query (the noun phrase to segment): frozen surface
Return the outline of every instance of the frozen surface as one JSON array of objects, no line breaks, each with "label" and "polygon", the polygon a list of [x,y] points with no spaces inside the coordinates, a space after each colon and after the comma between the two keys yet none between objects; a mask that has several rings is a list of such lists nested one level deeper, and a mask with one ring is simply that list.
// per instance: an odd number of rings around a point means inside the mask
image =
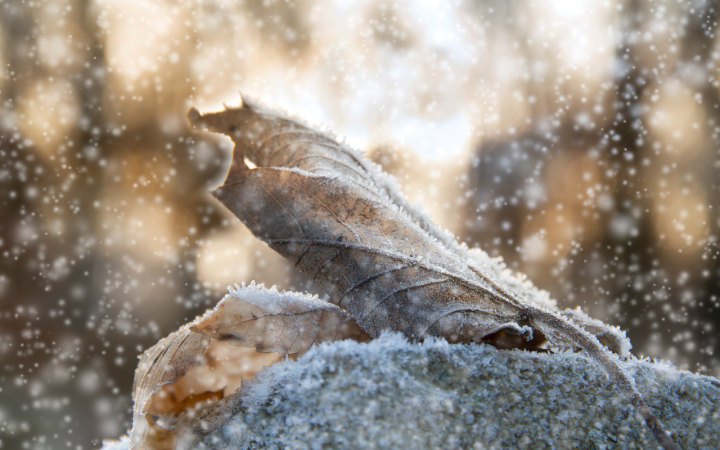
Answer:
[{"label": "frozen surface", "polygon": [[[199,438],[196,431],[185,430],[185,444],[189,448],[313,448],[489,448],[532,447],[586,448],[590,447],[655,448],[654,439],[626,399],[617,393],[600,370],[581,354],[548,355],[515,351],[501,351],[489,346],[449,345],[443,341],[432,340],[421,344],[409,344],[402,336],[389,334],[367,344],[345,341],[316,347],[296,362],[289,361],[277,364],[264,372],[244,391],[243,396],[225,405],[231,415],[224,426]],[[625,364],[646,400],[683,448],[720,448],[720,381],[677,370],[667,365],[633,360]]]}]

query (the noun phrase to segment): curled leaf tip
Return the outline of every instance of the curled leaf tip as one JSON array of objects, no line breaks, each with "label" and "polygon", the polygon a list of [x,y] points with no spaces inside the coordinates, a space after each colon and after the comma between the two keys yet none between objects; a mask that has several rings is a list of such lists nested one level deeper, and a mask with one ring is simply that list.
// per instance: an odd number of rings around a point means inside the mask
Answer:
[{"label": "curled leaf tip", "polygon": [[233,138],[237,138],[240,129],[243,125],[252,115],[252,110],[245,104],[238,106],[234,106],[223,104],[224,108],[218,111],[209,111],[201,113],[195,108],[191,108],[188,112],[187,116],[189,121],[194,128],[224,134]]}]

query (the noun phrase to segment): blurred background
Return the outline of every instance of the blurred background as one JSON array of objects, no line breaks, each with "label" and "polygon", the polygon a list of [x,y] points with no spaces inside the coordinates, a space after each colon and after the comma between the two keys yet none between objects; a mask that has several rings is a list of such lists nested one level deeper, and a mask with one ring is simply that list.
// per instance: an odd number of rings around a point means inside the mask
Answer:
[{"label": "blurred background", "polygon": [[397,177],[407,196],[464,241],[501,257],[567,307],[581,305],[590,315],[627,329],[639,355],[661,358],[697,372],[720,375],[720,107],[718,5],[712,1],[567,0],[509,1],[502,0],[397,2],[182,0],[32,1],[0,0],[0,448],[92,448],[102,439],[122,435],[130,425],[130,390],[138,353],[218,301],[229,283],[255,280],[288,288],[305,289],[309,286],[206,193],[223,178],[229,162],[231,142],[218,136],[192,134],[184,116],[191,104],[204,111],[239,103],[239,91],[335,132]]}]

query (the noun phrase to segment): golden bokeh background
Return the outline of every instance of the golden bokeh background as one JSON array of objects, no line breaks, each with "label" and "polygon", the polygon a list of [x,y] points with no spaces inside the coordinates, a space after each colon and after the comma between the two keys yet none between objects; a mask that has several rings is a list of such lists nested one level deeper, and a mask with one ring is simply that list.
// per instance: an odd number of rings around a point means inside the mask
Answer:
[{"label": "golden bokeh background", "polygon": [[227,284],[251,280],[304,290],[312,287],[206,194],[221,181],[229,163],[230,141],[217,136],[192,134],[184,117],[192,104],[202,111],[237,103],[241,92],[334,132],[396,176],[406,195],[462,240],[500,257],[552,294],[564,308],[581,304],[591,315],[627,329],[638,354],[667,359],[695,371],[719,375],[720,275],[720,107],[718,7],[713,1],[570,0],[385,2],[180,0],[33,1],[0,1],[0,448],[86,448],[127,431],[130,415],[130,385],[139,352],[219,300]]}]

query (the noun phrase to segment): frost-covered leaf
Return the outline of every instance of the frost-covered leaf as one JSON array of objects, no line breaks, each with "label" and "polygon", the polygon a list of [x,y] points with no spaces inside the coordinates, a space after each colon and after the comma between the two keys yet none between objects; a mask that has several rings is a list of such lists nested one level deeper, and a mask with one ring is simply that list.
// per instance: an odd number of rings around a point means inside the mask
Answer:
[{"label": "frost-covered leaf", "polygon": [[573,309],[566,309],[562,311],[562,315],[576,323],[582,328],[596,337],[604,345],[615,353],[621,356],[629,356],[632,346],[625,332],[618,327],[609,325],[599,320],[591,318],[579,308]]},{"label": "frost-covered leaf", "polygon": [[172,431],[167,429],[163,422],[163,417],[159,416],[149,407],[154,398],[166,386],[172,385],[182,378],[190,369],[204,363],[204,354],[210,341],[208,337],[194,332],[186,325],[168,336],[143,353],[137,368],[133,388],[134,414],[131,435],[131,442],[134,448],[171,448],[173,441]]},{"label": "frost-covered leaf", "polygon": [[[534,344],[541,345],[544,331],[527,316],[528,306],[553,311],[555,304],[547,295],[508,271],[502,264],[478,250],[470,252],[404,200],[394,182],[360,155],[324,134],[245,101],[241,107],[203,115],[192,109],[190,119],[195,125],[226,134],[234,140],[237,150],[226,182],[213,194],[246,224],[255,234],[313,278],[328,294],[332,302],[347,310],[372,337],[386,329],[393,329],[415,338],[431,335],[444,337],[451,341],[471,341],[492,340],[500,333],[521,336],[516,347],[535,337]],[[555,334],[552,344],[558,347],[572,347],[577,343],[562,334]],[[606,334],[605,330],[596,327],[592,330]],[[246,158],[257,168],[247,167]]]},{"label": "frost-covered leaf", "polygon": [[439,335],[451,342],[496,342],[505,347],[538,347],[546,337],[552,348],[583,348],[596,360],[628,395],[664,447],[672,449],[674,445],[608,349],[602,346],[595,335],[602,335],[617,351],[628,348],[621,335],[602,323],[573,313],[563,314],[548,296],[509,272],[503,264],[490,258],[482,251],[471,252],[435,226],[424,215],[407,204],[392,181],[361,156],[332,138],[292,120],[275,114],[244,100],[240,107],[203,115],[193,108],[188,114],[192,125],[228,135],[236,143],[232,164],[224,184],[212,193],[258,237],[309,275],[328,294],[331,301],[348,312],[370,336],[377,337],[384,329],[398,331],[413,339]]},{"label": "frost-covered leaf", "polygon": [[347,339],[366,341],[369,337],[346,313],[336,306],[304,294],[278,292],[275,288],[267,289],[262,286],[252,285],[232,288],[229,293],[215,308],[160,341],[142,355],[136,373],[133,391],[135,405],[131,443],[134,448],[176,448],[175,429],[178,423],[201,417],[205,428],[212,429],[215,421],[223,419],[217,414],[218,402],[234,394],[242,386],[242,381],[252,377],[259,370],[278,361],[283,355],[304,353],[314,344],[324,341]]},{"label": "frost-covered leaf", "polygon": [[236,287],[210,313],[192,325],[193,330],[215,339],[234,343],[240,345],[255,347],[260,352],[274,352],[282,354],[301,354],[307,351],[312,345],[320,342],[347,339],[366,341],[369,337],[354,321],[348,314],[336,306],[305,294],[287,292],[281,293],[274,289],[266,289],[252,285],[248,287]]}]

